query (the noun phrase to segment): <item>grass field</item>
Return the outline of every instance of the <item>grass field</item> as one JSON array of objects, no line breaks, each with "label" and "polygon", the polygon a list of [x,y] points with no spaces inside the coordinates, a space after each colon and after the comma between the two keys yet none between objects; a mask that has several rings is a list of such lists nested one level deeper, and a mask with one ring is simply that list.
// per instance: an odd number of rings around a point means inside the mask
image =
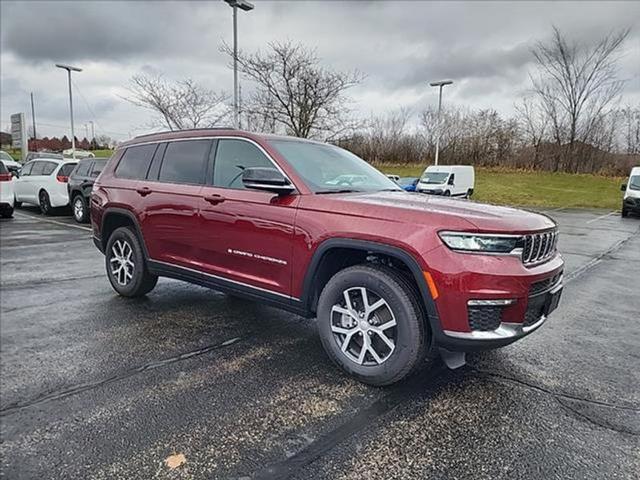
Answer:
[{"label": "grass field", "polygon": [[[477,201],[505,205],[544,207],[571,207],[582,208],[591,207],[615,210],[620,208],[622,196],[620,186],[626,179],[619,177],[608,177],[593,175],[522,171],[498,169],[476,168],[476,183],[473,199]],[[405,177],[419,177],[425,166],[376,165],[379,169],[388,174],[395,174]]]}]

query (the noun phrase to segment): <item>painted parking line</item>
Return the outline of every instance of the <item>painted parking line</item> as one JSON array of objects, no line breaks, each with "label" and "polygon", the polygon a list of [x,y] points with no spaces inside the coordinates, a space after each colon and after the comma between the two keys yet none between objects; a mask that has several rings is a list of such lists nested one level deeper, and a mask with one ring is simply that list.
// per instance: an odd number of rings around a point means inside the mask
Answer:
[{"label": "painted parking line", "polygon": [[30,218],[39,221],[63,226],[73,228],[79,229],[91,232],[93,229],[79,225],[75,225],[50,219],[47,219],[35,216],[17,212],[14,212],[14,215],[25,218]]},{"label": "painted parking line", "polygon": [[597,217],[586,222],[586,224],[589,224],[600,220],[606,218],[610,216],[618,213],[617,211],[613,211],[603,215]]}]

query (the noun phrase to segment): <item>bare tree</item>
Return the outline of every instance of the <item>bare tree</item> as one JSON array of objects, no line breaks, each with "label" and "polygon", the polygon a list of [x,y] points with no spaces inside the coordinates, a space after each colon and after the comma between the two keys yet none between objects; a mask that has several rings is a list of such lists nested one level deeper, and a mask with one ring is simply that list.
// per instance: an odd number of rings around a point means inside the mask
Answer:
[{"label": "bare tree", "polygon": [[640,105],[635,106],[627,106],[620,111],[620,115],[622,118],[623,151],[631,155],[636,155],[640,154]]},{"label": "bare tree", "polygon": [[142,74],[133,76],[130,80],[129,90],[130,95],[123,98],[134,105],[151,110],[160,118],[159,124],[164,126],[170,130],[177,130],[193,128],[204,128],[216,125],[228,116],[229,109],[225,102],[228,100],[228,95],[223,92],[216,92],[201,86],[191,79],[170,82],[161,76],[151,76]]},{"label": "bare tree", "polygon": [[584,143],[601,121],[602,116],[606,114],[620,96],[624,83],[617,75],[617,64],[622,46],[629,33],[627,29],[606,36],[592,47],[570,43],[560,31],[554,27],[552,40],[548,43],[539,42],[532,51],[538,66],[538,74],[531,77],[535,91],[540,98],[551,123],[555,140],[558,145],[565,147],[563,158],[558,157],[556,171],[561,160],[565,162],[564,167],[577,171],[578,167],[578,160],[575,154],[577,142]]},{"label": "bare tree", "polygon": [[533,147],[534,152],[533,163],[533,167],[539,166],[540,160],[540,151],[542,143],[545,138],[550,120],[548,115],[545,114],[544,107],[529,97],[524,97],[515,107],[518,122],[525,137],[525,143]]},{"label": "bare tree", "polygon": [[[282,127],[290,134],[300,137],[322,136],[328,138],[342,135],[353,127],[345,91],[361,82],[363,76],[357,72],[337,72],[322,66],[316,52],[299,44],[274,42],[269,44],[268,52],[258,52],[251,54],[240,52],[238,56],[238,68],[245,77],[255,83],[255,90],[243,107],[247,114],[254,117],[262,117],[267,124],[274,123]],[[221,50],[233,58],[233,50],[224,43]]]}]

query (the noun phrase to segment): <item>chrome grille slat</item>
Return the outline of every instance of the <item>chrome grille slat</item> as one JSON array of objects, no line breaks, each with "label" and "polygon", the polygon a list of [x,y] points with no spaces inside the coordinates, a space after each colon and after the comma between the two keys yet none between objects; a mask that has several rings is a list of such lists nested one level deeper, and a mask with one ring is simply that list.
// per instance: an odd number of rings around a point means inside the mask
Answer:
[{"label": "chrome grille slat", "polygon": [[556,230],[524,235],[523,240],[523,245],[522,260],[525,265],[530,266],[539,264],[551,258],[556,253],[557,249],[558,233],[556,228]]}]

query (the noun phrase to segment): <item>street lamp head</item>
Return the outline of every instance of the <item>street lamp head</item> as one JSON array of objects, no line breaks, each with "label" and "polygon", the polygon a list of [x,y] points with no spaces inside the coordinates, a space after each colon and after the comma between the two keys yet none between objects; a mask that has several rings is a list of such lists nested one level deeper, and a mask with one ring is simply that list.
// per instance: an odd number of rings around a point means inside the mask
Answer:
[{"label": "street lamp head", "polygon": [[431,82],[429,85],[433,87],[441,87],[443,86],[452,84],[454,82],[451,80],[443,80],[441,81]]},{"label": "street lamp head", "polygon": [[60,64],[55,64],[56,67],[64,69],[68,71],[73,71],[80,72],[83,70],[80,68],[68,65]]},{"label": "street lamp head", "polygon": [[239,8],[244,11],[249,11],[253,9],[254,9],[254,5],[251,3],[245,0],[223,0],[230,6]]}]

